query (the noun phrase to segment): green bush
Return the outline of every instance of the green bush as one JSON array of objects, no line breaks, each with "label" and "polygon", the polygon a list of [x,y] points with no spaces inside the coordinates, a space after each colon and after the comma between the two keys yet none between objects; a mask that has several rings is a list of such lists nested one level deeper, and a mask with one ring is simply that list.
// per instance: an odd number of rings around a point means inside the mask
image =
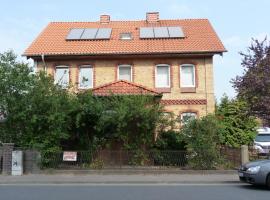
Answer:
[{"label": "green bush", "polygon": [[167,130],[169,131],[164,131],[158,135],[157,139],[155,143],[153,153],[152,151],[152,156],[154,161],[154,165],[173,166],[185,166],[187,162],[186,155],[186,145],[187,145],[182,134],[178,131],[172,130]]},{"label": "green bush", "polygon": [[156,149],[163,150],[169,150],[173,151],[178,150],[186,150],[186,145],[187,145],[182,134],[178,131],[173,130],[169,130],[163,132],[158,135],[156,142],[154,146]]},{"label": "green bush", "polygon": [[242,145],[248,145],[252,144],[256,135],[256,128],[258,124],[255,118],[249,115],[247,105],[243,100],[235,99],[230,99],[225,94],[221,99],[221,101],[216,110],[216,115],[223,128],[221,132],[224,138],[224,144],[230,146],[235,147],[239,147]]},{"label": "green bush", "polygon": [[219,166],[220,160],[220,154],[219,145],[223,140],[222,136],[220,135],[220,131],[222,128],[216,118],[212,115],[208,115],[199,119],[192,120],[187,124],[182,127],[181,132],[183,135],[187,144],[188,158],[188,162],[189,166],[195,169],[214,169]]}]

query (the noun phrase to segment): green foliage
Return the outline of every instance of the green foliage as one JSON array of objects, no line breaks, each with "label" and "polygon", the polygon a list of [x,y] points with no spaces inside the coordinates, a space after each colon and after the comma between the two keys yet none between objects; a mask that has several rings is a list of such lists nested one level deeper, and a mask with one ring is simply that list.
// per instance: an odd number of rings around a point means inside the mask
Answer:
[{"label": "green foliage", "polygon": [[160,105],[156,103],[154,97],[150,96],[111,96],[110,98],[104,99],[105,105],[105,110],[99,122],[99,131],[104,134],[111,134],[106,136],[117,138],[122,141],[125,149],[128,150],[136,150],[140,148],[149,146],[153,142],[153,138],[156,126],[159,120],[162,113],[162,109]]},{"label": "green foliage", "polygon": [[[33,83],[33,75],[31,74],[31,70],[26,64],[22,63],[16,61],[16,55],[12,51],[0,54],[0,111],[6,115],[12,116],[13,114],[22,115],[16,111],[16,110],[20,103],[24,106],[27,103],[27,97],[28,95],[26,91],[30,88]],[[12,131],[11,133],[4,128],[6,127],[2,125],[0,132],[0,141],[5,142],[11,142],[14,136]],[[16,124],[12,124],[12,121],[8,120],[5,124],[8,124],[10,127],[14,125],[14,131],[18,128]],[[11,127],[11,131],[13,130]]]},{"label": "green foliage", "polygon": [[93,96],[91,92],[86,92],[84,93],[79,93],[77,96],[77,103],[78,105],[75,110],[71,117],[74,119],[71,130],[71,136],[67,143],[68,148],[76,150],[80,149],[81,150],[95,150],[99,148],[104,142],[104,135],[100,134],[98,124],[104,110],[104,106],[102,102],[97,97]]},{"label": "green foliage", "polygon": [[94,161],[93,159],[93,163],[92,161],[89,167],[92,169],[98,169],[99,170],[104,168],[104,164],[103,160],[99,159],[95,159]]},{"label": "green foliage", "polygon": [[234,147],[239,147],[242,145],[248,145],[252,143],[256,134],[256,129],[257,125],[256,119],[248,114],[248,110],[247,105],[244,101],[236,99],[230,100],[225,94],[221,100],[220,104],[217,107],[216,111],[216,115],[223,127],[221,133],[224,138],[224,144]]},{"label": "green foliage", "polygon": [[188,164],[192,167],[196,169],[213,169],[217,167],[220,162],[219,145],[223,139],[219,132],[221,128],[219,123],[214,116],[208,115],[200,119],[196,119],[192,120],[187,124],[182,127],[181,132],[187,144],[188,158]]},{"label": "green foliage", "polygon": [[7,117],[5,122],[1,123],[0,136],[0,141],[5,142],[12,142],[21,147],[39,149],[45,154],[52,154],[64,149],[75,150],[89,150],[94,151],[113,141],[119,141],[126,150],[137,150],[133,157],[139,160],[143,148],[149,148],[152,144],[156,127],[164,127],[159,125],[161,122],[162,108],[153,96],[114,96],[99,98],[92,95],[91,92],[80,93],[76,95],[54,84],[53,78],[42,72],[34,74],[27,64],[16,61],[16,57],[13,52],[8,52],[0,55],[0,111],[5,113]]},{"label": "green foliage", "polygon": [[241,52],[242,60],[241,64],[243,68],[244,73],[232,80],[233,86],[237,93],[237,97],[243,99],[248,105],[248,113],[261,119],[264,126],[270,126],[270,98],[269,100],[270,93],[270,76],[269,78],[270,70],[270,42],[266,37],[264,40],[260,41],[256,39],[252,39],[251,45],[248,47],[246,52]]},{"label": "green foliage", "polygon": [[181,133],[174,130],[167,130],[169,131],[165,131],[159,134],[155,144],[155,148],[159,149],[160,150],[173,150],[171,151],[178,150],[186,150],[186,148],[185,148],[187,144],[186,143],[184,140],[183,136]]},{"label": "green foliage", "polygon": [[71,122],[70,113],[72,113],[75,103],[74,99],[70,94],[63,90],[58,86],[54,84],[52,78],[43,73],[33,74],[27,64],[17,62],[16,57],[12,52],[8,52],[0,55],[0,75],[1,79],[0,86],[1,96],[0,105],[0,109],[4,111],[7,115],[7,120],[2,125],[0,132],[0,140],[3,142],[14,142],[17,146],[40,149],[45,149],[49,151],[56,151],[61,149],[61,141],[69,137],[68,132]]}]

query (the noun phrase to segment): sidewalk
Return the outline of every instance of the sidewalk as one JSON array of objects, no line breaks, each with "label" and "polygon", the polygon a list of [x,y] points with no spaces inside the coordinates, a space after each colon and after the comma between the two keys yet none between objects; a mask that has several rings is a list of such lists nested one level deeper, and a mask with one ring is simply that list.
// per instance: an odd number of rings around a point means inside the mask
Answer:
[{"label": "sidewalk", "polygon": [[190,183],[206,183],[210,184],[221,183],[238,183],[239,181],[238,177],[236,172],[234,173],[220,173],[216,174],[212,173],[196,174],[39,174],[35,175],[13,176],[0,176],[0,184],[141,184],[152,184],[159,183],[157,184],[165,183],[163,184]]}]

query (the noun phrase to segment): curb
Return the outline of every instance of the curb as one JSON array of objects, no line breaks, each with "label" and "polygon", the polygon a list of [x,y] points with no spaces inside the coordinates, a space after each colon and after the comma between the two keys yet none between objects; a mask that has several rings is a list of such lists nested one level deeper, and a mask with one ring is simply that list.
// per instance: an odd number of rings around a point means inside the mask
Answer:
[{"label": "curb", "polygon": [[188,175],[186,174],[193,175],[191,174],[198,175],[207,175],[207,174],[211,175],[211,174],[215,175],[233,174],[237,174],[237,170],[152,170],[146,169],[148,170],[142,169],[122,169],[118,170],[112,169],[103,169],[101,170],[44,170],[39,173],[42,174],[48,175],[53,174],[63,174],[84,175],[92,175],[96,174],[101,175],[128,175],[139,174],[148,175],[146,174],[153,175],[169,174]]},{"label": "curb", "polygon": [[62,182],[58,181],[44,182],[26,182],[28,181],[21,182],[15,181],[17,182],[0,182],[0,186],[3,185],[76,185],[74,184],[83,185],[98,185],[96,186],[103,185],[140,185],[138,184],[147,185],[155,185],[153,184],[160,185],[174,185],[181,184],[185,185],[202,184],[210,185],[223,184],[225,185],[232,184],[242,185],[243,183],[239,181],[207,181],[169,181],[171,182],[162,181],[158,182],[158,181],[129,181],[109,182],[78,182],[80,181],[72,182]]}]

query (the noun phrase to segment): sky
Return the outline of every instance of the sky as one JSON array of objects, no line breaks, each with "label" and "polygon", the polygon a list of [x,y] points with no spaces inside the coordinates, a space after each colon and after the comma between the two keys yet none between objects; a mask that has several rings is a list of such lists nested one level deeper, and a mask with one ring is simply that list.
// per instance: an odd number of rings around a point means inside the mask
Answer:
[{"label": "sky", "polygon": [[235,77],[242,74],[241,59],[239,52],[245,52],[251,43],[251,38],[262,40],[267,36],[270,38],[270,27],[269,23],[270,15],[270,0],[225,0],[221,1],[215,0],[137,0],[133,1],[121,0],[38,0],[0,0],[0,5],[1,9],[0,16],[0,53],[12,49],[19,57],[19,59],[26,60],[20,56],[48,23],[52,21],[98,21],[100,14],[107,14],[111,15],[111,20],[136,20],[145,19],[146,12],[154,11],[158,11],[160,15],[160,19],[177,19],[200,18],[208,18],[228,51],[222,56],[218,55],[214,56],[214,67],[215,95],[218,101],[225,92],[230,97],[234,97],[236,94],[230,82]]}]

